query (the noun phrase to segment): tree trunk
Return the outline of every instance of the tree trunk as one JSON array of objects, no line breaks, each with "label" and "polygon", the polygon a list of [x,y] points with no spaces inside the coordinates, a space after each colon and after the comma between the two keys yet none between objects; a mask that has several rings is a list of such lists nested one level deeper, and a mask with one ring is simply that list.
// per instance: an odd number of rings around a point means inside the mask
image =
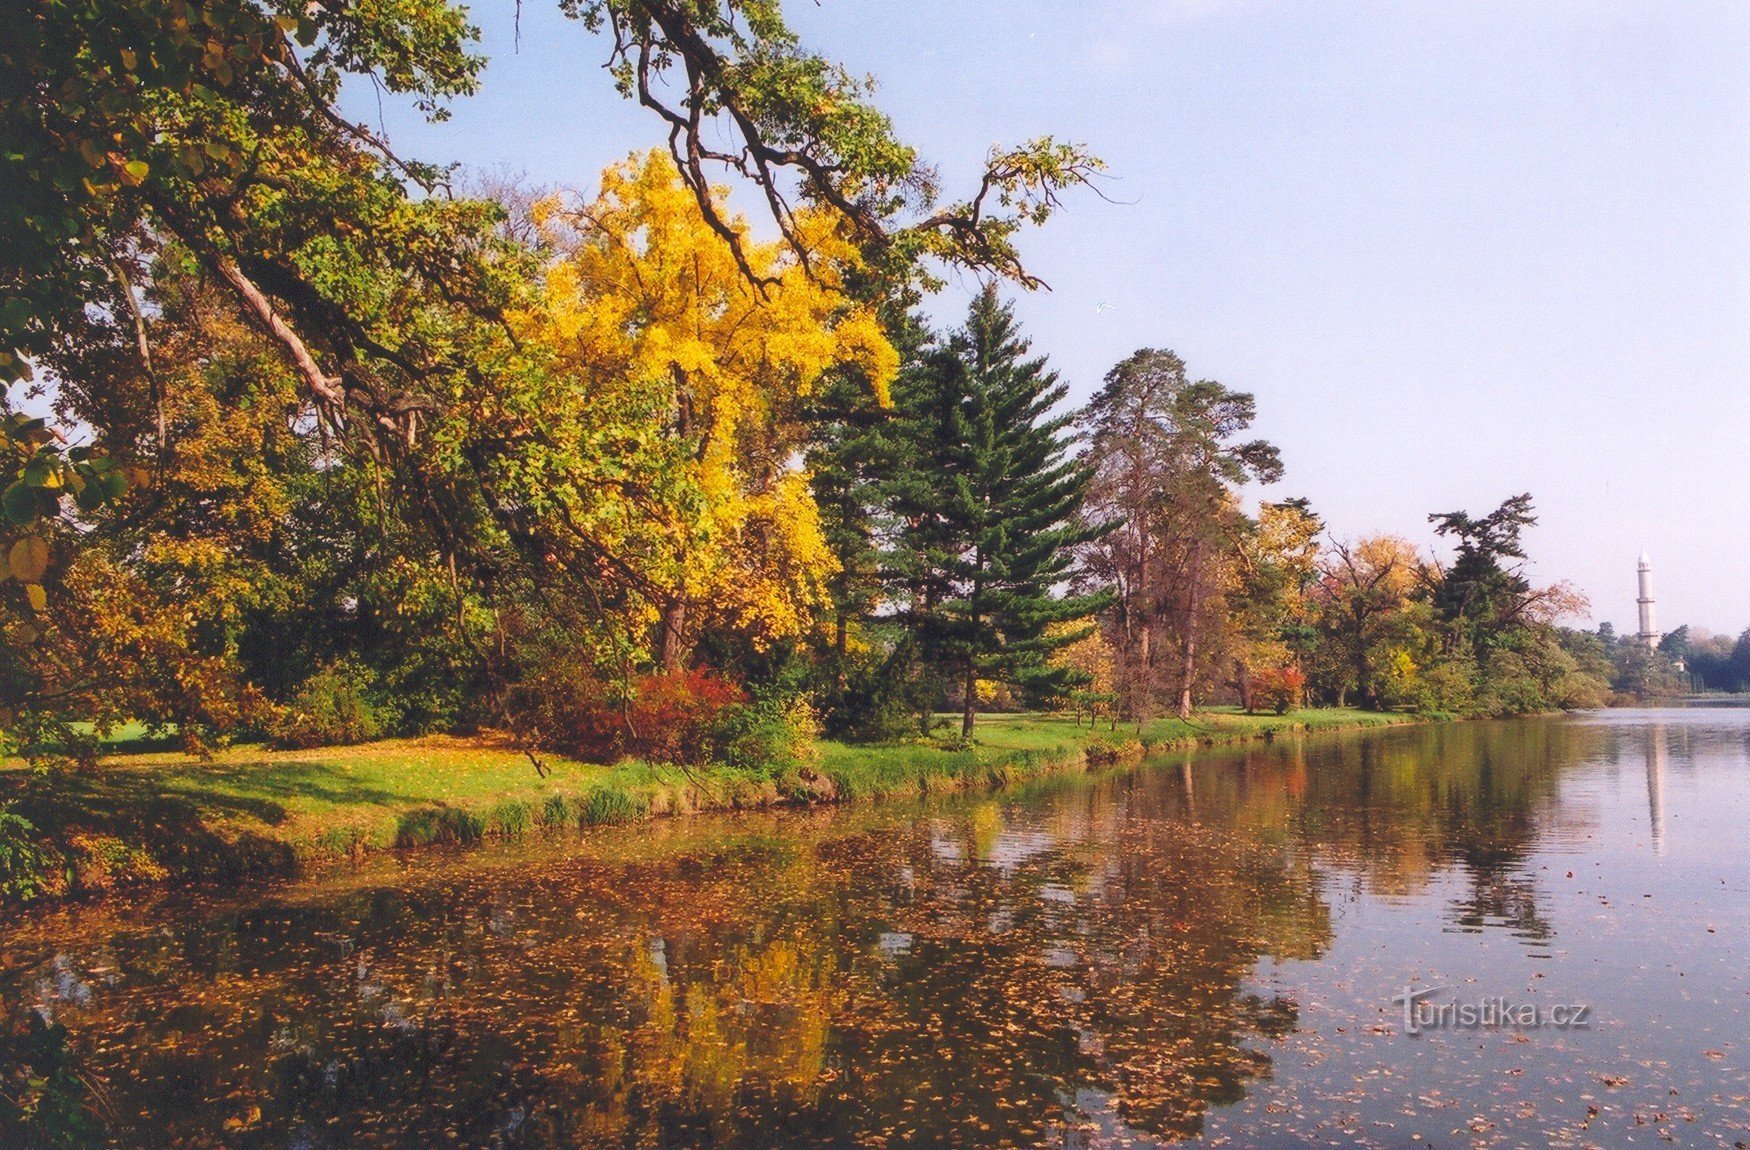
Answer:
[{"label": "tree trunk", "polygon": [[837,612],[836,618],[834,644],[835,657],[835,686],[838,691],[843,692],[849,683],[846,665],[846,655],[848,640],[848,612],[841,607]]},{"label": "tree trunk", "polygon": [[1201,604],[1203,543],[1200,539],[1193,547],[1192,560],[1189,565],[1191,581],[1188,593],[1186,617],[1183,632],[1183,654],[1181,688],[1177,716],[1183,720],[1191,718],[1193,699],[1198,619]]},{"label": "tree trunk", "polygon": [[1139,730],[1148,717],[1148,704],[1152,691],[1153,676],[1152,669],[1153,652],[1152,647],[1152,626],[1145,615],[1140,630],[1138,662],[1136,668],[1136,680],[1131,684],[1128,692],[1131,702],[1131,717],[1138,725]]},{"label": "tree trunk", "polygon": [[685,598],[677,597],[664,606],[660,618],[657,656],[661,667],[667,672],[681,669],[685,656],[684,635],[687,612],[687,604]]},{"label": "tree trunk", "polygon": [[1194,625],[1188,625],[1184,643],[1182,674],[1182,683],[1177,711],[1178,717],[1182,719],[1190,719],[1192,712],[1196,646]]},{"label": "tree trunk", "polygon": [[971,739],[974,733],[976,713],[976,660],[969,658],[967,664],[964,685],[964,700],[962,734],[963,739]]}]

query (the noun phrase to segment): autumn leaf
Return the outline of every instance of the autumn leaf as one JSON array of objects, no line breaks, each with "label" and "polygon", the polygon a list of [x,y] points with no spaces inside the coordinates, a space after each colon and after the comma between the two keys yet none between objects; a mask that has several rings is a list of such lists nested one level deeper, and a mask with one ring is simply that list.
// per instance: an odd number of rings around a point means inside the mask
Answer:
[{"label": "autumn leaf", "polygon": [[8,568],[12,577],[23,583],[34,584],[40,580],[47,569],[49,554],[47,543],[40,536],[28,535],[17,540],[8,551]]}]

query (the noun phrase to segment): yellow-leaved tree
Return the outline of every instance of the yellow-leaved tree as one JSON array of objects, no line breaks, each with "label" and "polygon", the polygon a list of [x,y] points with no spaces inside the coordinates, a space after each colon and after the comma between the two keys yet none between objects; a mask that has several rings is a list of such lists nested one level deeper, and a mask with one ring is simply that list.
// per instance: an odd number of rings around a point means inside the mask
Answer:
[{"label": "yellow-leaved tree", "polygon": [[664,668],[680,667],[705,628],[728,629],[758,648],[803,632],[818,615],[834,565],[800,459],[805,399],[829,370],[859,372],[883,402],[899,361],[871,305],[854,300],[843,286],[858,257],[827,215],[799,211],[794,231],[800,245],[757,242],[739,218],[734,221],[754,282],[738,266],[665,154],[652,152],[607,169],[597,199],[578,208],[550,199],[537,206],[536,217],[555,252],[538,305],[511,317],[521,341],[543,349],[548,379],[527,415],[542,428],[543,451],[518,455],[518,487],[551,539],[550,562],[580,565],[636,647]]}]

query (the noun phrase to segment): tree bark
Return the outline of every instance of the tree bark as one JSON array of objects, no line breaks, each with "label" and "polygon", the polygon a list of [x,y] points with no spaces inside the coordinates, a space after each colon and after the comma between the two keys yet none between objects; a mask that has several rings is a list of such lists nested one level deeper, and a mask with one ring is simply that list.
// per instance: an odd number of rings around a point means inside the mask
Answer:
[{"label": "tree bark", "polygon": [[305,343],[278,312],[260,288],[246,276],[232,259],[221,255],[215,261],[216,269],[237,294],[264,330],[282,346],[314,396],[321,402],[331,405],[338,411],[345,410],[345,395],[339,381],[321,370]]},{"label": "tree bark", "polygon": [[1181,687],[1177,713],[1180,720],[1189,719],[1192,713],[1198,621],[1201,604],[1203,543],[1200,539],[1194,546],[1190,566],[1191,583],[1188,593],[1186,618],[1183,633],[1183,655]]},{"label": "tree bark", "polygon": [[664,606],[660,619],[657,654],[659,663],[665,671],[681,670],[685,655],[684,633],[688,606],[684,597],[675,597]]},{"label": "tree bark", "polygon": [[968,658],[964,684],[964,697],[962,735],[964,739],[971,739],[975,730],[976,708],[976,659]]}]

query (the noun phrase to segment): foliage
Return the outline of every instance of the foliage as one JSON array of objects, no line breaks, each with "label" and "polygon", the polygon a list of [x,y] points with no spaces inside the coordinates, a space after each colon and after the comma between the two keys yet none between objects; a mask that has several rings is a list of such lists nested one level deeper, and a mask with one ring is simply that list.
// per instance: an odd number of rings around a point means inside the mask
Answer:
[{"label": "foliage", "polygon": [[861,626],[847,631],[849,638],[845,655],[824,661],[818,677],[824,680],[815,689],[825,734],[855,742],[891,742],[919,729],[919,714],[927,715],[936,698],[928,680],[914,673],[914,648],[910,638],[885,634],[883,629]]},{"label": "foliage", "polygon": [[764,646],[804,632],[824,600],[834,564],[807,481],[791,464],[805,437],[800,407],[828,371],[854,370],[878,401],[884,398],[896,357],[872,311],[847,301],[835,270],[855,263],[855,252],[836,238],[826,217],[805,214],[796,220],[813,258],[812,270],[783,245],[748,243],[741,256],[766,284],[758,291],[744,279],[729,250],[715,239],[667,157],[655,153],[606,172],[600,197],[573,214],[548,204],[543,219],[575,221],[577,237],[548,272],[542,306],[514,317],[522,337],[550,348],[554,359],[540,389],[515,398],[529,406],[504,413],[536,426],[524,447],[496,464],[491,480],[518,509],[552,572],[590,584],[597,600],[624,604],[627,628],[646,643],[652,659],[671,669],[682,665],[703,632],[728,628]]},{"label": "foliage", "polygon": [[685,765],[701,765],[721,758],[729,740],[737,735],[752,736],[740,720],[747,695],[733,683],[705,669],[694,669],[680,672],[664,671],[643,677],[637,682],[623,725],[625,751],[649,761]]},{"label": "foliage", "polygon": [[536,746],[559,751],[587,761],[612,764],[627,756],[653,762],[694,766],[722,760],[728,740],[739,734],[750,734],[748,717],[742,713],[748,697],[741,687],[705,668],[647,673],[617,686],[601,678],[586,652],[572,648],[568,657],[561,657],[518,685],[508,709],[518,730]]},{"label": "foliage", "polygon": [[82,1073],[66,1027],[41,1008],[9,1005],[0,1019],[0,1141],[19,1150],[68,1150],[100,1144],[106,1140],[99,1099],[90,1079]]},{"label": "foliage", "polygon": [[[1318,581],[1312,592],[1326,641],[1321,649],[1327,657],[1320,662],[1322,685],[1341,703],[1352,693],[1364,706],[1378,706],[1383,700],[1380,679],[1387,674],[1392,651],[1423,646],[1418,618],[1412,614],[1414,601],[1426,582],[1425,565],[1409,542],[1397,536],[1375,535],[1350,543],[1337,542],[1322,556]],[[1400,680],[1407,657],[1398,661]]]},{"label": "foliage", "polygon": [[1274,482],[1283,473],[1278,451],[1266,441],[1239,439],[1256,417],[1255,397],[1208,380],[1190,380],[1184,362],[1171,351],[1144,347],[1116,365],[1078,418],[1093,473],[1084,518],[1091,524],[1115,524],[1114,529],[1084,550],[1084,572],[1091,585],[1113,587],[1116,607],[1108,622],[1122,667],[1120,710],[1130,721],[1145,722],[1172,691],[1180,717],[1187,717],[1228,621],[1227,599],[1250,527],[1238,509],[1236,490],[1247,481]]},{"label": "foliage", "polygon": [[43,847],[40,834],[31,822],[11,809],[11,804],[0,803],[0,901],[28,901],[44,893],[48,889],[53,858]]},{"label": "foliage", "polygon": [[306,748],[360,743],[381,736],[391,724],[383,722],[380,706],[372,703],[373,677],[368,669],[353,660],[342,660],[324,667],[305,681],[297,693],[274,720],[271,732],[275,745],[291,748]]},{"label": "foliage", "polygon": [[[588,601],[599,662],[622,664],[639,643],[669,670],[716,630],[759,651],[809,633],[836,570],[796,451],[805,440],[806,399],[825,372],[880,399],[894,357],[865,299],[915,292],[932,258],[1032,281],[1011,242],[1099,167],[1082,149],[1046,141],[993,151],[975,197],[942,205],[931,173],[866,100],[866,85],[801,46],[772,1],[562,0],[561,8],[607,34],[614,79],[671,130],[672,153],[608,173],[601,198],[574,211],[546,205],[539,237],[506,225],[504,205],[449,193],[445,169],[404,160],[334,108],[348,76],[408,95],[431,117],[474,89],[481,66],[463,10],[443,1],[313,8],[271,0],[80,0],[8,7],[0,18],[0,155],[9,192],[0,210],[0,382],[46,367],[61,414],[91,423],[169,487],[138,521],[101,523],[84,576],[124,576],[123,609],[61,625],[45,653],[19,652],[22,630],[10,633],[6,699],[55,700],[52,711],[176,726],[199,749],[250,725],[264,696],[286,701],[328,660],[359,656],[376,670],[409,729],[480,722],[469,699],[500,693],[500,613],[529,611],[530,596]],[[19,538],[1,537],[20,601],[39,611],[69,557],[50,560],[42,490],[116,493],[123,471],[84,447],[62,455],[37,426],[18,475],[0,475]],[[762,193],[781,240],[757,244],[704,172],[742,176]],[[293,451],[258,450],[252,477],[246,444],[278,439]],[[123,663],[149,637],[154,656],[136,672]],[[744,146],[717,153],[720,129]]]},{"label": "foliage", "polygon": [[776,777],[795,775],[816,765],[820,757],[816,742],[820,732],[818,718],[804,698],[766,698],[728,708],[718,720],[714,737],[721,745],[720,760],[724,765]]},{"label": "foliage", "polygon": [[1295,667],[1267,668],[1256,673],[1252,688],[1252,696],[1255,703],[1272,710],[1279,715],[1298,708],[1302,703],[1306,681],[1305,674]]},{"label": "foliage", "polygon": [[[1117,673],[1117,653],[1100,629],[1076,628],[1085,632],[1053,653],[1054,662],[1071,670],[1074,677],[1065,677],[1070,689],[1061,695],[1059,702],[1066,704],[1079,721],[1085,713],[1091,727],[1102,717],[1115,717],[1114,706],[1119,698],[1115,677]],[[1056,624],[1060,633],[1074,624]]]},{"label": "foliage", "polygon": [[1051,662],[1050,655],[1086,631],[1052,627],[1090,617],[1106,604],[1103,594],[1063,596],[1056,591],[1072,572],[1076,548],[1097,538],[1106,528],[1076,520],[1091,473],[1068,456],[1067,417],[1050,415],[1066,391],[1017,331],[1011,311],[989,287],[974,300],[965,326],[944,345],[930,350],[902,380],[907,389],[900,401],[889,511],[900,524],[891,551],[892,582],[902,599],[902,613],[924,658],[956,676],[963,705],[962,737],[973,736],[979,679],[1007,682],[1038,699],[1062,695],[1079,677],[1073,668]]},{"label": "foliage", "polygon": [[1750,688],[1750,628],[1735,638],[1729,635],[1715,635],[1697,630],[1688,636],[1688,651],[1684,660],[1691,672],[1709,689],[1720,691],[1742,691]]}]

